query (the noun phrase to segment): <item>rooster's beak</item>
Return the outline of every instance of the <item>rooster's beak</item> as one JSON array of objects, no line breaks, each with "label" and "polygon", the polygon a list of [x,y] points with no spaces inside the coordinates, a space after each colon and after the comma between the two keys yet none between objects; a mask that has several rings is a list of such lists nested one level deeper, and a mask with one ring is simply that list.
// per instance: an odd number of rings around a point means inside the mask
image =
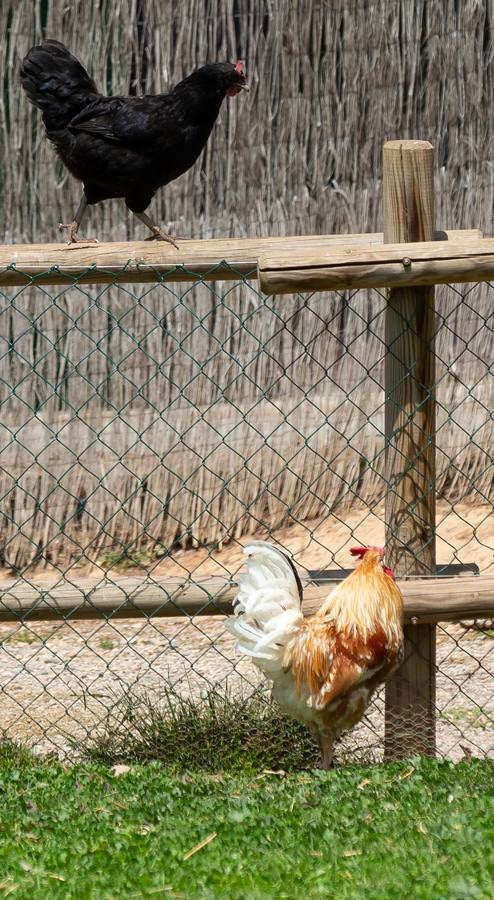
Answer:
[{"label": "rooster's beak", "polygon": [[238,86],[239,88],[248,92],[250,89],[249,85],[246,83],[239,83]]}]

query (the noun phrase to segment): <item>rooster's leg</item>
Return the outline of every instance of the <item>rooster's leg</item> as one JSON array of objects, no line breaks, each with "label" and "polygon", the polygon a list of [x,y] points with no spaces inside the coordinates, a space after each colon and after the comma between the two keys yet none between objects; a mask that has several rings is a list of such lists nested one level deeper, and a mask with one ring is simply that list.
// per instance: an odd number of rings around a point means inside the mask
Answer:
[{"label": "rooster's leg", "polygon": [[69,231],[69,235],[68,244],[77,243],[98,243],[97,239],[83,239],[78,237],[77,234],[88,204],[86,195],[83,193],[79,206],[75,214],[74,219],[70,224],[59,224],[59,230],[68,229]]},{"label": "rooster's leg", "polygon": [[328,770],[332,768],[334,751],[334,742],[332,736],[319,735],[319,743],[321,754],[321,768],[324,770]]},{"label": "rooster's leg", "polygon": [[173,238],[161,229],[160,227],[153,223],[149,216],[143,212],[134,212],[138,219],[141,221],[151,230],[152,234],[147,240],[159,240],[168,242],[178,249],[178,245]]},{"label": "rooster's leg", "polygon": [[334,750],[334,738],[332,734],[325,734],[321,732],[316,724],[309,725],[309,729],[319,747],[321,755],[321,769],[328,770],[332,767]]}]

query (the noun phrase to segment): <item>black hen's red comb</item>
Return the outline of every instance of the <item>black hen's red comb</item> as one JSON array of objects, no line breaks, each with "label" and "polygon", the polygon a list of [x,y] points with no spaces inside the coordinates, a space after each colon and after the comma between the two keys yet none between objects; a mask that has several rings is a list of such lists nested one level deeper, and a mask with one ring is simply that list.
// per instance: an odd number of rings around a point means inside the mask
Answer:
[{"label": "black hen's red comb", "polygon": [[244,63],[242,60],[238,60],[235,65],[235,71],[239,74],[244,75]]}]

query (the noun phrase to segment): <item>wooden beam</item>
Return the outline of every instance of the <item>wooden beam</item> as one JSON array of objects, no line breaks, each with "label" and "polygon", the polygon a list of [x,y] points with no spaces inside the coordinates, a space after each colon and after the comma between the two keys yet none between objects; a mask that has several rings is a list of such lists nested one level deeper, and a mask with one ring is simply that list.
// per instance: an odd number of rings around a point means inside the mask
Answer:
[{"label": "wooden beam", "polygon": [[0,621],[14,621],[26,618],[30,620],[92,619],[113,618],[140,618],[144,616],[171,617],[186,615],[215,615],[230,611],[235,589],[230,581],[223,578],[210,578],[192,583],[183,579],[156,579],[133,577],[106,579],[100,578],[81,579],[76,585],[65,582],[55,584],[47,582],[38,584],[17,582],[0,590]]},{"label": "wooden beam", "polygon": [[[329,247],[370,247],[383,243],[383,233],[189,241],[181,240],[177,251],[172,245],[161,242],[136,242],[89,244],[0,245],[0,287],[21,286],[33,282],[42,285],[68,285],[75,281],[79,284],[138,283],[155,282],[160,279],[167,281],[222,280],[257,279],[258,256],[272,253],[294,255],[302,250],[309,250],[317,258]],[[454,241],[479,240],[481,233],[477,229],[466,231],[437,232],[437,240]]]},{"label": "wooden beam", "polygon": [[494,239],[480,238],[476,241],[470,239],[451,242],[430,241],[421,245],[410,242],[400,244],[395,242],[379,246],[370,247],[326,248],[318,255],[307,248],[301,248],[295,253],[288,254],[284,252],[263,254],[259,259],[258,276],[261,290],[270,295],[321,290],[342,290],[364,288],[392,288],[494,280]]},{"label": "wooden beam", "polygon": [[[385,478],[387,485],[385,501],[385,535],[386,557],[398,577],[432,575],[435,571],[435,330],[434,287],[399,287],[389,291],[386,313],[385,336]],[[405,626],[405,662],[385,686],[385,755],[388,760],[417,754],[435,755],[435,630],[433,625],[416,624]],[[433,147],[425,141],[391,141],[384,146],[383,173],[384,234],[386,243],[405,243],[431,240],[433,235],[434,202]]]},{"label": "wooden beam", "polygon": [[[150,617],[211,616],[232,614],[232,600],[238,589],[233,581],[222,578],[211,577],[193,582],[182,579],[125,576],[113,579],[83,578],[76,584],[61,582],[55,584],[45,581],[26,583],[13,582],[0,588],[0,622],[18,622],[80,620],[129,619]],[[404,596],[406,621],[416,624],[488,618],[494,615],[494,576],[460,576],[460,577],[400,581],[400,587]],[[304,591],[304,614],[309,615],[316,611],[337,581],[322,585],[306,584]]]}]

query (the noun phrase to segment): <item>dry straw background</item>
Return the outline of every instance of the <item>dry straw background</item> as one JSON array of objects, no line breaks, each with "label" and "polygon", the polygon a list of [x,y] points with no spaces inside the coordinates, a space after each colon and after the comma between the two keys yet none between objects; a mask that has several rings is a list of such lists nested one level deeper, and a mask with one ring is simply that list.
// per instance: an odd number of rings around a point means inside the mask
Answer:
[{"label": "dry straw background", "polygon": [[[263,528],[268,530],[343,512],[357,501],[372,506],[382,500],[382,371],[384,300],[379,293],[267,301],[251,285],[216,284],[191,288],[183,285],[131,288],[5,290],[0,296],[0,483],[1,543],[4,565],[18,569],[45,560],[64,567],[69,559],[98,558],[116,544],[134,548],[211,545]],[[81,58],[104,93],[133,93],[165,91],[197,65],[214,60],[245,58],[252,93],[225,104],[205,153],[191,171],[157,195],[153,209],[178,235],[200,237],[381,231],[381,158],[383,141],[397,137],[430,139],[437,149],[437,228],[479,227],[492,233],[494,139],[493,4],[472,0],[346,2],[314,0],[185,0],[180,4],[158,0],[1,0],[0,70],[4,88],[0,98],[0,228],[4,243],[58,240],[57,224],[72,215],[80,190],[55,159],[36,113],[27,103],[19,84],[19,63],[30,46],[44,37],[59,38]],[[490,287],[438,291],[438,488],[450,505],[468,497],[489,510],[493,494],[493,313]],[[118,200],[90,210],[85,233],[120,241],[145,235]]]}]

